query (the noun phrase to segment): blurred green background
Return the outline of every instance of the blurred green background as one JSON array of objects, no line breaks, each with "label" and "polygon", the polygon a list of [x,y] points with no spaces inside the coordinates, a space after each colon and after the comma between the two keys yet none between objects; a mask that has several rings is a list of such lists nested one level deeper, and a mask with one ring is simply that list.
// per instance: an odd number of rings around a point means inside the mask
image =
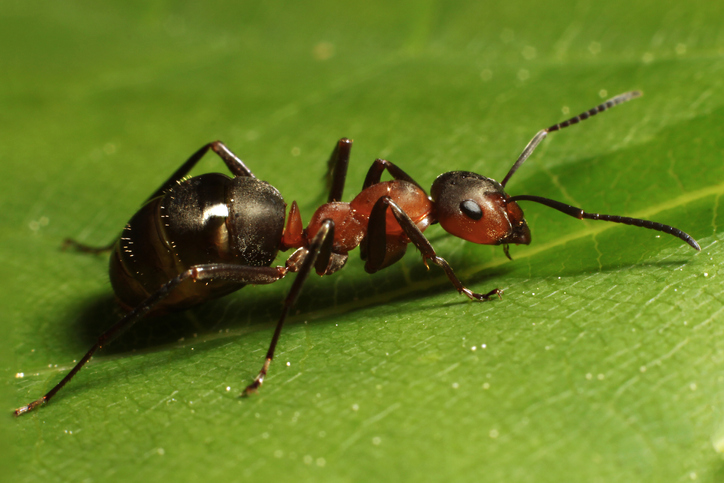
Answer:
[{"label": "blurred green background", "polygon": [[[3,407],[4,475],[11,481],[243,480],[274,481],[724,481],[724,357],[721,195],[724,191],[724,35],[721,2],[563,0],[559,2],[165,2],[4,1],[0,6],[0,234]],[[355,139],[345,199],[352,199],[374,157],[386,157],[427,186],[444,170],[472,170],[500,180],[531,137],[542,128],[632,88],[644,90],[645,96],[565,131],[551,135],[508,185],[509,193],[547,196],[595,211],[656,219],[690,232],[704,247],[699,254],[675,238],[642,229],[575,220],[536,204],[523,204],[534,237],[530,247],[511,247],[512,263],[498,247],[475,246],[447,235],[436,225],[426,233],[472,290],[504,289],[503,300],[478,305],[457,294],[437,267],[426,270],[413,248],[399,264],[369,277],[354,252],[345,270],[323,280],[312,276],[284,332],[268,379],[259,396],[240,401],[236,396],[258,371],[291,279],[267,287],[253,287],[187,312],[143,323],[101,353],[48,406],[17,420],[10,411],[48,391],[118,315],[108,283],[106,258],[60,251],[65,236],[96,245],[110,242],[149,194],[200,145],[222,138],[262,178],[277,186],[288,202],[297,200],[306,221],[323,199],[324,164],[338,137]],[[219,160],[209,155],[193,173],[225,170]]]}]

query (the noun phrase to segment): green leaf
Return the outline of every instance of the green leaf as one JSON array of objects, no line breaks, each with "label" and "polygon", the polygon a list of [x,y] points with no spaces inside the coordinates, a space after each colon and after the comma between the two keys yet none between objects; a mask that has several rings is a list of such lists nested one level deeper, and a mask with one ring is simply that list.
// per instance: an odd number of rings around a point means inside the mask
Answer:
[{"label": "green leaf", "polygon": [[[6,434],[11,434],[15,481],[301,480],[356,481],[719,481],[724,473],[722,279],[724,118],[722,8],[718,3],[565,1],[553,3],[315,2],[260,3],[74,2],[50,3],[6,2],[0,9],[2,53],[0,156],[3,184],[0,255],[4,273],[0,300],[10,360],[5,363]],[[639,228],[571,218],[539,205],[521,202],[533,234],[531,246],[511,247],[512,263],[498,247],[475,246],[447,235],[436,225],[425,233],[473,291],[504,290],[503,300],[475,304],[458,295],[437,266],[427,271],[413,248],[399,264],[368,276],[354,252],[346,269],[328,278],[311,277],[284,331],[270,374],[259,394],[246,400],[236,397],[259,370],[291,278],[270,286],[250,288],[183,313],[146,321],[100,352],[49,405],[13,421],[10,410],[45,394],[119,316],[107,281],[107,259],[59,250],[65,236],[100,246],[112,240],[144,199],[201,144],[222,138],[257,174],[299,204],[306,221],[324,198],[324,164],[336,140],[345,135],[355,139],[345,199],[355,196],[374,157],[389,158],[426,186],[443,170],[471,170],[500,180],[535,132],[623,91],[643,89],[645,96],[549,137],[508,184],[508,193],[546,196],[596,212],[647,218],[682,228],[700,241],[700,254],[673,237]],[[224,170],[223,163],[209,155],[193,173]]]}]

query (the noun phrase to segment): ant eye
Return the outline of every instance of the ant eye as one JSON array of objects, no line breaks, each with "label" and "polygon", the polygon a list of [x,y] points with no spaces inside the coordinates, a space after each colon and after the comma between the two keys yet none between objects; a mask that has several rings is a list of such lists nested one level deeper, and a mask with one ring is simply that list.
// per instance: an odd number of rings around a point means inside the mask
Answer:
[{"label": "ant eye", "polygon": [[474,220],[480,220],[483,216],[482,210],[478,204],[473,200],[469,199],[461,202],[460,207],[461,211],[468,217]]}]

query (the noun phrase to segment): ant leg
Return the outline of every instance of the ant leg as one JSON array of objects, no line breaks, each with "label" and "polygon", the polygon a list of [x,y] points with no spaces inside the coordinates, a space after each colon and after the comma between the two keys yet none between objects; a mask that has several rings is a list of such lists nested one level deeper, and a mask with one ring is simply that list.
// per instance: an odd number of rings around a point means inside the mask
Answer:
[{"label": "ant leg", "polygon": [[389,207],[393,214],[409,239],[422,254],[424,262],[427,266],[427,260],[431,261],[442,268],[451,282],[458,291],[473,300],[482,301],[487,301],[494,295],[501,296],[502,292],[497,288],[485,294],[474,293],[463,285],[454,273],[447,261],[437,255],[434,249],[422,232],[413,221],[396,202],[386,195],[378,200],[372,210],[368,230],[368,252],[370,261],[374,257],[378,259],[384,259],[386,250],[386,234],[382,231],[386,218],[386,212]]},{"label": "ant leg", "polygon": [[252,383],[246,387],[241,396],[248,396],[256,392],[262,384],[270,366],[282,328],[289,310],[295,303],[301,291],[303,285],[311,271],[316,264],[327,266],[329,259],[329,248],[334,236],[334,222],[328,218],[322,224],[319,230],[312,240],[308,249],[308,253],[305,257],[289,292],[285,299],[283,308],[266,355],[265,361],[261,370]]},{"label": "ant leg", "polygon": [[342,138],[337,143],[328,161],[328,170],[326,176],[327,185],[330,190],[328,202],[341,201],[348,168],[350,153],[353,141],[347,138]]},{"label": "ant leg", "polygon": [[688,234],[674,227],[651,221],[615,215],[609,215],[594,213],[588,213],[581,209],[561,202],[538,196],[521,195],[506,199],[506,203],[520,201],[531,201],[539,203],[578,219],[588,219],[606,221],[646,228],[666,233],[674,236],[684,241],[697,250],[701,250],[699,244]]},{"label": "ant leg", "polygon": [[243,161],[239,158],[225,145],[220,141],[215,141],[205,145],[196,152],[161,185],[146,201],[148,201],[159,196],[163,195],[165,191],[184,178],[198,162],[209,150],[213,150],[224,162],[234,176],[255,177],[249,168],[245,165]]},{"label": "ant leg", "polygon": [[424,188],[399,167],[389,161],[377,158],[373,163],[368,172],[363,185],[363,190],[375,184],[380,183],[383,172],[386,169],[395,180],[401,180],[409,182],[415,185],[424,192],[426,192]]},{"label": "ant leg", "polygon": [[110,244],[103,246],[98,247],[94,246],[87,245],[76,241],[70,238],[65,238],[60,249],[65,250],[69,248],[85,253],[94,254],[99,254],[107,252],[112,250],[115,246],[117,242],[117,238],[113,240]]},{"label": "ant leg", "polygon": [[390,198],[386,197],[382,197],[376,202],[371,211],[368,223],[366,236],[360,246],[361,252],[361,257],[365,262],[365,271],[371,274],[392,265],[401,259],[405,255],[409,241],[404,235],[388,236],[386,215],[387,211],[387,204],[384,200]]},{"label": "ant leg", "polygon": [[13,415],[20,416],[46,403],[75,376],[78,371],[88,362],[95,352],[118,337],[141,319],[159,303],[167,297],[178,285],[187,280],[197,281],[222,280],[247,284],[269,284],[277,281],[285,276],[287,272],[286,267],[256,267],[227,264],[206,264],[192,267],[168,282],[151,295],[140,305],[127,314],[116,324],[99,336],[96,342],[85,355],[56,386],[41,398],[15,410]]},{"label": "ant leg", "polygon": [[501,183],[501,186],[505,187],[508,181],[517,170],[528,158],[548,133],[560,130],[571,125],[576,124],[597,114],[605,111],[617,105],[641,96],[643,94],[639,91],[631,91],[616,96],[606,101],[591,109],[560,123],[551,126],[538,132],[524,149]]},{"label": "ant leg", "polygon": [[[253,173],[249,169],[233,152],[220,141],[216,141],[207,144],[201,148],[196,152],[161,185],[145,202],[162,195],[170,188],[185,177],[190,171],[206,153],[210,149],[214,151],[225,163],[228,168],[235,176],[254,177]],[[100,247],[95,247],[83,244],[71,239],[65,239],[62,248],[66,249],[70,247],[82,252],[96,254],[110,251],[114,246],[118,238],[108,245]]]}]

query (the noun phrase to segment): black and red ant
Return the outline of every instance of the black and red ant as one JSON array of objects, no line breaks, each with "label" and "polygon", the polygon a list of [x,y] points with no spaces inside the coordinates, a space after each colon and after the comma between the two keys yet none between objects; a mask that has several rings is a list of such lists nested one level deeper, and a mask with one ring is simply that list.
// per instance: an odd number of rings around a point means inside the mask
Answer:
[{"label": "black and red ant", "polygon": [[[260,374],[243,392],[245,396],[257,391],[267,374],[286,317],[312,268],[320,275],[330,275],[345,266],[349,252],[359,245],[366,272],[373,273],[400,260],[411,242],[422,254],[425,265],[429,260],[442,268],[455,288],[472,300],[485,301],[502,293],[498,288],[481,295],[466,288],[443,258],[439,257],[423,233],[429,225],[439,222],[445,231],[475,244],[502,245],[509,259],[508,244],[530,244],[531,234],[517,201],[534,201],[574,217],[614,222],[652,229],[676,236],[697,250],[701,249],[691,236],[674,227],[640,219],[592,213],[547,198],[523,195],[510,197],[503,188],[548,133],[560,130],[641,95],[637,90],[616,96],[592,109],[537,133],[530,141],[501,183],[471,172],[455,171],[442,174],[433,183],[429,197],[422,187],[394,163],[377,158],[367,173],[362,190],[351,202],[341,202],[352,141],[343,137],[337,144],[329,161],[331,187],[328,202],[317,209],[305,230],[295,201],[286,216],[286,204],[278,190],[268,183],[257,179],[246,165],[220,141],[209,143],[196,152],[153,194],[127,224],[119,239],[107,247],[93,248],[68,240],[68,244],[88,253],[111,250],[110,278],[117,299],[129,313],[102,335],[73,369],[43,397],[14,411],[17,417],[49,401],[88,361],[94,353],[148,314],[184,309],[230,293],[248,284],[270,284],[283,278],[289,272],[298,272],[285,301]],[[212,173],[185,179],[186,175],[210,149],[220,156],[234,177]],[[283,266],[271,266],[279,250],[296,249]],[[390,181],[380,181],[385,169],[394,178]]]}]

